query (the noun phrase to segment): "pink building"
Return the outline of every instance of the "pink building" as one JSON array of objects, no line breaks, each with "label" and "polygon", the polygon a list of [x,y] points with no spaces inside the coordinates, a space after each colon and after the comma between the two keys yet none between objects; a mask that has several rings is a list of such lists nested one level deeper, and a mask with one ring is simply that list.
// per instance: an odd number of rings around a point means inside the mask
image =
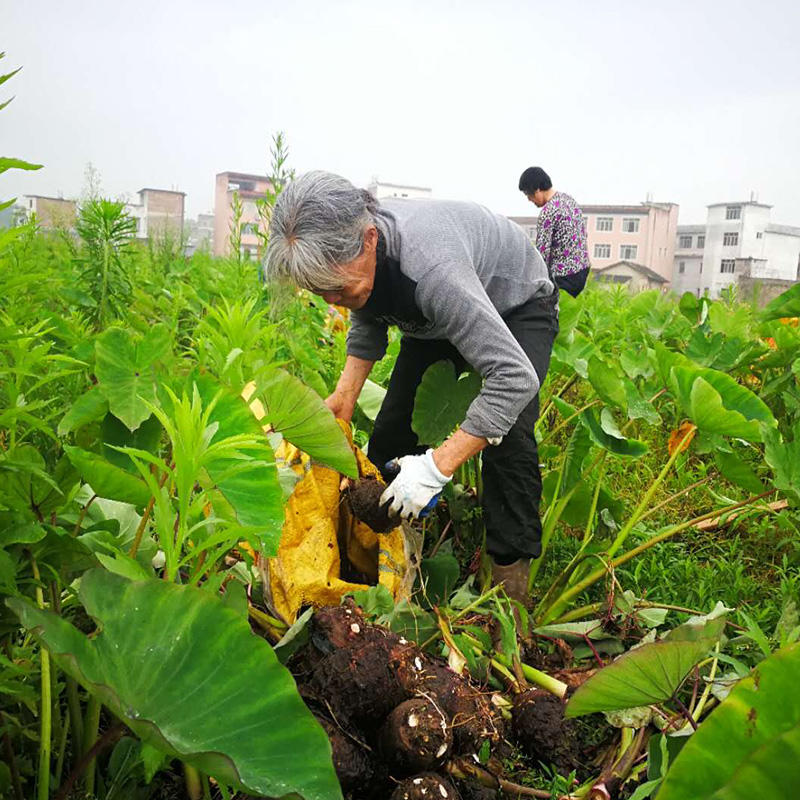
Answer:
[{"label": "pink building", "polygon": [[[667,283],[671,281],[673,268],[678,216],[678,204],[645,202],[638,205],[580,205],[586,224],[589,255],[593,268],[600,270],[625,262],[641,265],[663,277]],[[509,217],[522,227],[535,242],[537,217]]]},{"label": "pink building", "polygon": [[214,218],[214,254],[220,256],[230,255],[230,237],[233,220],[233,210],[234,194],[238,194],[242,206],[241,229],[241,252],[246,257],[258,258],[259,252],[259,238],[255,232],[263,228],[263,222],[259,215],[256,201],[263,198],[270,185],[269,179],[265,176],[234,172],[223,172],[216,175]]}]

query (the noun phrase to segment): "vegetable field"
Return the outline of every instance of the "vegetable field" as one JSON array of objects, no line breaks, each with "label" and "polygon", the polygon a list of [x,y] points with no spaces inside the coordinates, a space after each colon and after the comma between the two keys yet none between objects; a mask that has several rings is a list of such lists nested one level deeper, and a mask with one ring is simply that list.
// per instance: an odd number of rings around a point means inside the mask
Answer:
[{"label": "vegetable field", "polygon": [[[23,798],[420,798],[786,798],[800,782],[800,617],[797,606],[800,575],[800,285],[766,305],[731,295],[715,301],[591,285],[577,301],[562,293],[559,334],[542,394],[538,434],[544,481],[544,553],[530,571],[530,606],[515,604],[489,582],[482,554],[479,464],[461,468],[433,516],[407,529],[403,593],[357,568],[348,579],[360,586],[336,605],[282,619],[271,600],[268,563],[278,555],[289,499],[308,469],[335,476],[343,508],[350,503],[344,486],[360,472],[350,439],[323,404],[344,363],[346,321],[318,298],[263,284],[257,261],[183,254],[182,243],[167,236],[139,244],[121,204],[96,197],[82,202],[74,230],[39,230],[36,221],[0,233],[0,728],[0,797]],[[439,365],[430,368],[418,393],[413,423],[422,440],[435,446],[455,428],[481,381]],[[372,375],[349,433],[355,445],[365,445],[399,344],[396,338]],[[285,456],[289,445],[306,455],[295,463]],[[264,413],[258,420],[247,403],[254,398]]]}]

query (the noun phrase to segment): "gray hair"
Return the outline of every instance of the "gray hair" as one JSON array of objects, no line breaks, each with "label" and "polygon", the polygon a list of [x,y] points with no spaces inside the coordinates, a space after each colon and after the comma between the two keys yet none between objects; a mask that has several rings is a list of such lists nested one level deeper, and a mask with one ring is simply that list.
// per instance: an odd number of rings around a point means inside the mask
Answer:
[{"label": "gray hair", "polygon": [[267,280],[289,280],[302,288],[335,291],[341,289],[345,280],[339,266],[353,260],[362,252],[365,232],[373,222],[378,203],[368,192],[358,189],[343,177],[325,171],[313,171],[303,175],[289,184],[278,197],[271,218],[265,265]]}]

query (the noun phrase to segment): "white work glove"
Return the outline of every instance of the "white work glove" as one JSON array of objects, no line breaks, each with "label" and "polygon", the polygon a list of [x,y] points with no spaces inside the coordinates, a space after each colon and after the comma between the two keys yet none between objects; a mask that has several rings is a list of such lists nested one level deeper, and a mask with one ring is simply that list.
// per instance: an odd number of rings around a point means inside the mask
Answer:
[{"label": "white work glove", "polygon": [[428,449],[423,455],[408,455],[394,460],[389,464],[396,464],[399,468],[399,473],[383,492],[380,499],[380,505],[391,503],[389,511],[405,519],[424,517],[432,510],[438,500],[442,489],[452,478],[441,473],[434,462],[432,449]]}]

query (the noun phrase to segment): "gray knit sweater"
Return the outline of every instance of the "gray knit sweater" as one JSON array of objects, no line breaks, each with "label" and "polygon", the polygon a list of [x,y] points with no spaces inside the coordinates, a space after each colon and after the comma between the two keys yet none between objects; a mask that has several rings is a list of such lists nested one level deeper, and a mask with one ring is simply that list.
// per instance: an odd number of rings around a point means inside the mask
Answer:
[{"label": "gray knit sweater", "polygon": [[484,377],[483,389],[469,408],[461,429],[475,436],[490,438],[504,436],[539,389],[539,378],[529,360],[503,321],[503,315],[529,300],[552,295],[554,288],[543,260],[521,228],[503,216],[497,215],[474,203],[450,201],[389,199],[381,201],[376,222],[382,235],[374,288],[366,305],[351,315],[352,324],[347,338],[347,354],[369,360],[379,360],[386,352],[388,324],[398,325],[405,335],[426,339],[447,339],[457,348],[466,361]]}]

